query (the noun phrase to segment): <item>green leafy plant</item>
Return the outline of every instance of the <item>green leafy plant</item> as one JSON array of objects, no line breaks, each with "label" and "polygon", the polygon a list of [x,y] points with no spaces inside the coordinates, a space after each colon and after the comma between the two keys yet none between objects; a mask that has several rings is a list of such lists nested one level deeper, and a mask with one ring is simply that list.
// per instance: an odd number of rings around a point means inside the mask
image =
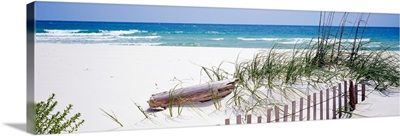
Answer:
[{"label": "green leafy plant", "polygon": [[81,117],[81,113],[74,114],[73,116],[68,116],[73,106],[74,105],[70,104],[62,111],[57,111],[55,114],[53,111],[57,105],[59,103],[53,99],[55,99],[55,95],[54,93],[46,100],[48,101],[42,101],[36,104],[35,103],[36,119],[35,126],[36,134],[59,134],[63,132],[70,133],[77,131],[79,127],[83,124],[85,120],[80,120],[79,117]]}]

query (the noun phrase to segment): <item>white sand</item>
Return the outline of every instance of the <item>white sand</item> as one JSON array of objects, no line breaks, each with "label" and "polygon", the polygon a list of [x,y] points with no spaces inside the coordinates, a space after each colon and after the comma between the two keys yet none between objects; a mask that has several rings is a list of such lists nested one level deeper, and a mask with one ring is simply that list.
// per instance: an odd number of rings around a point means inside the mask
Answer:
[{"label": "white sand", "polygon": [[[147,101],[151,95],[158,92],[167,91],[181,82],[183,87],[194,85],[208,81],[208,79],[205,74],[200,74],[201,66],[209,67],[217,66],[222,62],[235,62],[236,58],[240,54],[239,60],[247,59],[251,59],[258,49],[220,48],[190,47],[130,46],[96,45],[81,45],[37,44],[35,50],[35,101],[41,101],[47,99],[51,93],[56,93],[56,98],[59,102],[59,107],[55,110],[61,110],[70,103],[74,105],[72,113],[78,112],[82,113],[82,118],[86,120],[85,124],[79,129],[79,132],[137,129],[193,126],[212,125],[223,124],[226,117],[233,117],[232,110],[222,110],[216,111],[211,101],[198,106],[198,108],[185,107],[182,112],[182,116],[177,117],[177,107],[174,108],[174,117],[170,118],[168,109],[162,112],[158,112],[152,120],[143,120],[144,116],[137,108],[132,101],[136,102],[146,110],[148,107]],[[373,103],[374,106],[368,106],[368,104],[360,105],[357,110],[358,114],[365,114],[373,116],[380,116],[399,115],[399,95],[389,98],[371,94],[365,103]],[[104,116],[99,107],[108,111],[113,111],[124,126],[122,128],[116,123]],[[221,67],[231,73],[233,73],[233,64],[226,63]],[[381,105],[385,105],[385,103],[390,103],[398,108],[393,110]],[[225,104],[226,97],[221,104]]]},{"label": "white sand", "polygon": [[390,90],[382,93],[377,91],[373,91],[368,94],[367,95],[365,101],[364,101],[357,105],[356,110],[352,113],[354,113],[354,117],[361,117],[361,118],[365,117],[370,118],[374,117],[395,116],[399,116],[400,114],[400,94],[399,90]]}]

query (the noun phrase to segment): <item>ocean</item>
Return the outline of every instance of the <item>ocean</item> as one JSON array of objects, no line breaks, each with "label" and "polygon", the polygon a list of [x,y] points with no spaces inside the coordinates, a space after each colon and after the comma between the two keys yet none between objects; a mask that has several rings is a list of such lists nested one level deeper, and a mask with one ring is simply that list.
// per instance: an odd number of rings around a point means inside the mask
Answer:
[{"label": "ocean", "polygon": [[[36,35],[35,39],[36,43],[69,44],[102,44],[117,45],[140,46],[176,46],[199,47],[222,47],[245,48],[281,48],[285,49],[300,48],[306,48],[316,43],[318,36],[318,26],[299,26],[277,25],[246,25],[224,24],[190,24],[168,23],[138,23],[116,22],[89,22],[67,21],[36,21]],[[377,50],[385,48],[391,50],[400,50],[399,35],[399,27],[367,27],[365,30],[361,40],[357,38],[363,45],[363,50]],[[346,27],[342,39],[342,44],[350,46],[354,41],[355,28],[351,26]],[[338,31],[339,27],[331,27],[331,39],[328,43],[334,43],[334,38]],[[363,29],[360,29],[359,38]]]}]

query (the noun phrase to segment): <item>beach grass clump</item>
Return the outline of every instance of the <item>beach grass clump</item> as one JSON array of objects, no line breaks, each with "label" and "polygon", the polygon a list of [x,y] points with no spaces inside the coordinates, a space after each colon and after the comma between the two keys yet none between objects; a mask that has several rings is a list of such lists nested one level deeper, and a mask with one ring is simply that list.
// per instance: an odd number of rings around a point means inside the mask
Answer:
[{"label": "beach grass clump", "polygon": [[[360,14],[353,20],[349,21],[348,17],[350,13],[344,13],[337,29],[333,29],[332,21],[334,16],[333,12],[325,13],[327,12],[320,12],[320,17],[321,15],[318,36],[318,41],[316,47],[316,52],[312,57],[311,66],[320,68],[320,70],[325,70],[322,74],[328,75],[328,79],[323,76],[316,76],[319,77],[324,77],[326,82],[334,78],[338,78],[338,76],[343,79],[350,78],[354,79],[359,82],[364,81],[370,81],[374,82],[375,88],[377,90],[385,90],[390,86],[399,87],[400,76],[399,71],[399,54],[389,52],[387,47],[376,50],[366,51],[364,46],[370,42],[363,41],[364,36],[367,26],[370,14]],[[346,73],[340,72],[340,70],[349,71]],[[351,29],[346,29],[346,27],[352,25]],[[334,72],[330,69],[333,68]]]},{"label": "beach grass clump", "polygon": [[169,111],[170,117],[173,117],[173,107],[172,109],[175,99],[173,95],[173,90],[170,90],[169,93],[169,103],[168,108],[169,106]]},{"label": "beach grass clump", "polygon": [[215,89],[211,87],[210,89],[211,99],[216,110],[219,110],[222,106],[220,99],[219,101],[218,92],[219,94],[218,90]]},{"label": "beach grass clump", "polygon": [[[177,105],[178,115],[179,116],[180,116],[183,110],[182,101],[183,103],[184,99],[176,95],[175,92],[177,86],[181,84],[176,84],[178,85],[174,85],[176,86],[168,92],[169,100],[168,106],[169,112],[170,117],[173,117],[173,107],[175,103]],[[178,98],[175,98],[176,97]]]},{"label": "beach grass clump", "polygon": [[294,48],[291,55],[290,59],[283,62],[286,62],[286,65],[283,65],[284,69],[284,79],[282,83],[289,84],[293,84],[297,82],[306,72],[305,71],[307,67],[307,65],[302,61],[307,60],[302,58],[304,52],[300,52],[302,51]]},{"label": "beach grass clump", "polygon": [[[263,53],[259,53],[255,54],[252,60],[248,61],[241,62],[237,64],[236,63],[234,77],[235,78],[239,79],[239,83],[237,84],[237,88],[234,92],[234,97],[235,105],[238,106],[242,104],[246,104],[246,105],[254,103],[258,103],[259,101],[263,99],[264,96],[266,96],[264,92],[260,90],[263,86],[264,81],[266,81],[265,79],[266,65],[264,65],[265,60],[265,57]],[[245,99],[246,96],[249,99]]]},{"label": "beach grass clump", "polygon": [[227,102],[227,106],[243,107],[241,108],[246,113],[251,112],[255,113],[259,111],[263,111],[267,105],[275,105],[277,101],[272,94],[279,93],[288,99],[292,96],[299,95],[290,85],[297,81],[303,75],[302,66],[303,68],[302,57],[301,59],[302,53],[296,49],[291,51],[295,54],[292,56],[287,56],[286,53],[277,52],[274,48],[267,50],[262,50],[258,52],[249,60],[236,60],[235,64],[235,69],[233,74],[227,74],[234,76],[231,78],[240,79],[236,86],[235,90],[233,90],[233,95]]},{"label": "beach grass clump", "polygon": [[212,68],[202,67],[202,68],[200,72],[200,73],[205,72],[208,78],[212,81],[220,81],[228,78],[229,76],[228,72],[221,68],[221,67],[224,63],[225,62],[221,62],[218,66],[219,67],[210,67]]},{"label": "beach grass clump", "polygon": [[[279,102],[274,98],[273,94],[279,93],[287,99],[291,99],[304,94],[291,86],[299,81],[303,81],[304,76],[308,76],[309,82],[313,79],[318,78],[320,72],[314,72],[318,68],[311,64],[311,57],[304,57],[313,55],[313,51],[305,49],[301,50],[295,48],[286,52],[277,51],[277,50],[273,48],[268,50],[261,50],[255,54],[250,60],[239,60],[239,55],[234,63],[232,62],[235,68],[232,74],[221,69],[221,65],[217,67],[210,68],[202,67],[202,71],[205,71],[210,80],[232,78],[240,80],[233,91],[233,96],[229,98],[226,104],[227,107],[233,106],[236,107],[241,107],[246,113],[250,112],[257,112],[258,110],[262,110],[268,105],[275,105]],[[218,110],[217,103],[214,104]]]},{"label": "beach grass clump", "polygon": [[100,108],[100,109],[104,114],[104,115],[116,123],[122,127],[123,127],[123,125],[117,118],[117,117],[113,111],[111,109],[111,113],[108,112]]},{"label": "beach grass clump", "polygon": [[235,88],[232,92],[233,96],[230,98],[228,100],[226,104],[226,106],[233,104],[234,106],[238,106],[242,104],[242,100],[243,101],[245,100],[243,96],[244,96],[244,93],[241,91],[244,90],[238,87],[240,86],[236,87]]},{"label": "beach grass clump", "polygon": [[378,51],[370,51],[359,54],[357,58],[351,66],[348,66],[353,74],[352,75],[358,82],[365,81],[371,81],[375,84],[375,89],[382,91],[387,89],[388,87],[393,86],[397,87],[400,86],[400,73],[399,69],[400,59],[399,61],[400,56],[399,54],[393,53],[393,54],[385,50]]},{"label": "beach grass clump", "polygon": [[[335,14],[335,12],[320,12],[320,17],[318,31],[318,36],[316,46],[310,49],[316,49],[316,52],[312,59],[312,64],[317,66],[321,68],[324,67],[342,63],[344,61],[347,63],[354,63],[360,50],[367,43],[363,41],[365,30],[366,32],[369,16],[371,14],[360,14],[352,20],[348,19],[349,13],[343,13],[341,20],[337,27],[333,25]],[[342,55],[347,54],[346,57]],[[347,28],[351,27],[351,29]]]},{"label": "beach grass clump", "polygon": [[78,130],[78,128],[86,121],[80,119],[81,115],[81,113],[77,113],[69,117],[70,112],[72,109],[73,105],[69,104],[62,112],[60,111],[55,112],[57,113],[53,113],[53,111],[57,105],[59,101],[55,101],[55,95],[54,93],[46,100],[48,101],[42,101],[36,104],[35,103],[36,119],[35,126],[36,134],[60,134],[63,132],[72,133]]}]

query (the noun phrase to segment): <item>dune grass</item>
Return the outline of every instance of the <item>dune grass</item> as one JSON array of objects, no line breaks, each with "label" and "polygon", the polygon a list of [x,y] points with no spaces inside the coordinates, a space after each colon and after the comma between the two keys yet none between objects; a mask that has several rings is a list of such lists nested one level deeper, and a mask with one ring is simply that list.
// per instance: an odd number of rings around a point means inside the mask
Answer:
[{"label": "dune grass", "polygon": [[[342,18],[341,26],[337,29],[336,33],[330,28],[332,24],[331,20],[321,20],[322,25],[319,31],[319,37],[311,40],[308,47],[295,49],[296,47],[289,52],[279,52],[273,48],[266,50],[261,50],[257,53],[249,60],[239,60],[239,55],[235,62],[231,62],[235,68],[232,74],[220,68],[222,63],[217,67],[207,68],[202,66],[202,69],[207,75],[211,81],[216,81],[231,78],[235,78],[240,80],[233,92],[232,97],[228,99],[226,106],[244,107],[246,113],[266,105],[276,105],[279,103],[273,95],[275,93],[282,95],[286,100],[290,100],[299,96],[305,95],[303,91],[299,91],[291,85],[307,83],[307,94],[313,88],[318,90],[318,83],[331,85],[347,79],[353,79],[357,82],[372,82],[376,90],[383,91],[390,87],[400,87],[399,54],[388,51],[388,48],[384,49],[367,51],[363,46],[368,43],[362,41],[363,35],[366,28],[364,24],[368,19],[369,15],[364,19],[362,14],[355,21],[353,32],[345,32],[344,28],[348,13],[346,13]],[[342,38],[346,37],[350,37],[346,34],[353,36],[354,41],[350,43]],[[320,13],[323,17],[332,18],[333,14]]]},{"label": "dune grass", "polygon": [[[373,82],[376,90],[382,91],[392,86],[397,88],[399,85],[400,72],[398,67],[400,58],[398,54],[389,54],[388,50],[358,52],[357,59],[350,63],[350,53],[347,51],[341,51],[341,56],[337,59],[344,61],[339,63],[312,64],[312,60],[315,54],[315,50],[305,49],[302,50],[298,49],[292,49],[292,55],[283,55],[286,53],[279,53],[273,49],[261,51],[254,55],[253,59],[234,63],[235,69],[232,74],[220,69],[211,69],[204,68],[210,73],[214,73],[224,77],[219,79],[222,80],[228,78],[236,78],[240,80],[230,97],[225,105],[227,107],[237,107],[243,111],[244,115],[251,113],[260,114],[264,114],[266,108],[277,105],[282,105],[281,102],[274,98],[273,94],[279,94],[284,97],[286,101],[294,100],[298,96],[302,97],[309,94],[309,90],[318,90],[318,83],[332,85],[347,79],[353,79],[357,82],[364,82],[368,81]],[[307,86],[307,92],[300,91],[292,84],[303,84],[303,81]],[[212,81],[218,79],[214,74],[207,77],[213,77]],[[330,53],[327,53],[324,57],[330,57]]]},{"label": "dune grass", "polygon": [[176,87],[182,83],[175,85],[175,87],[168,92],[169,94],[169,106],[168,104],[169,113],[170,117],[173,117],[173,106],[176,102],[178,109],[177,108],[178,112],[178,116],[180,116],[183,110],[183,108],[181,104],[181,101],[183,101],[183,99],[179,97],[177,98],[174,97],[176,96],[175,93]]},{"label": "dune grass", "polygon": [[[359,15],[353,22],[353,27],[350,31],[345,29],[349,22],[348,18],[349,12],[344,14],[340,23],[338,29],[332,29],[334,13],[321,12],[320,29],[319,27],[318,37],[310,41],[308,47],[295,49],[296,47],[289,52],[277,52],[274,48],[266,50],[261,50],[257,53],[249,60],[239,60],[239,54],[235,62],[231,62],[235,68],[232,74],[220,68],[224,61],[217,67],[208,68],[201,67],[211,81],[217,81],[230,78],[235,78],[240,80],[233,92],[233,95],[227,100],[226,107],[241,107],[246,114],[251,111],[256,113],[258,108],[264,107],[268,105],[279,105],[279,103],[273,95],[275,93],[281,94],[286,100],[290,100],[299,96],[305,95],[303,91],[299,91],[291,85],[307,83],[307,94],[312,88],[319,89],[317,83],[328,84],[336,84],[336,82],[348,79],[353,79],[357,82],[372,82],[375,86],[375,90],[383,91],[390,87],[400,87],[399,54],[388,51],[388,48],[385,49],[366,51],[363,46],[369,42],[363,42],[364,34],[369,16],[364,14]],[[345,40],[344,37],[354,39],[353,41]]]},{"label": "dune grass", "polygon": [[379,51],[367,52],[360,53],[356,60],[348,67],[352,74],[351,76],[357,81],[361,82],[372,81],[374,84],[376,90],[382,91],[386,89],[391,86],[399,86],[400,84],[399,61],[400,55],[395,53],[388,52],[384,50]]},{"label": "dune grass", "polygon": [[111,110],[111,113],[108,112],[100,108],[100,109],[104,114],[104,115],[116,123],[122,127],[123,127],[123,125],[117,118],[114,112]]},{"label": "dune grass", "polygon": [[218,81],[222,80],[227,79],[229,74],[223,69],[221,67],[224,63],[225,62],[221,62],[218,66],[219,67],[210,67],[212,68],[202,67],[200,73],[205,72],[208,77],[211,81]]},{"label": "dune grass", "polygon": [[150,117],[148,113],[138,104],[132,100],[132,101],[138,109],[145,117],[147,119],[151,118]]}]

